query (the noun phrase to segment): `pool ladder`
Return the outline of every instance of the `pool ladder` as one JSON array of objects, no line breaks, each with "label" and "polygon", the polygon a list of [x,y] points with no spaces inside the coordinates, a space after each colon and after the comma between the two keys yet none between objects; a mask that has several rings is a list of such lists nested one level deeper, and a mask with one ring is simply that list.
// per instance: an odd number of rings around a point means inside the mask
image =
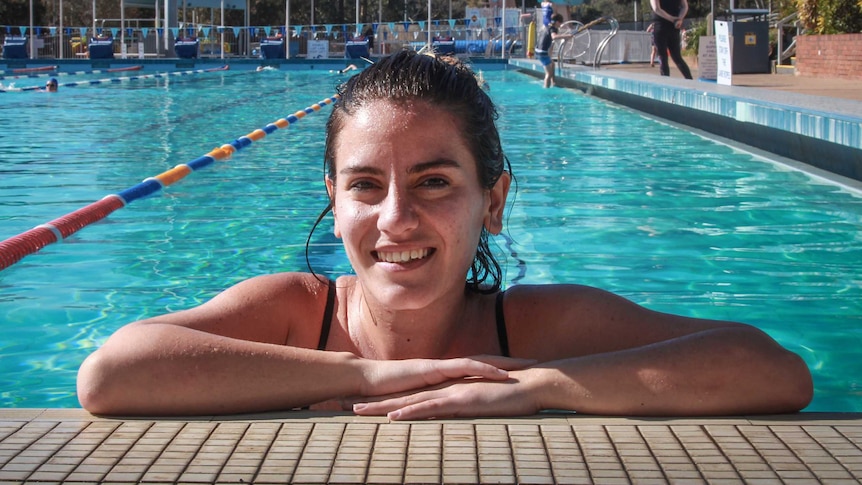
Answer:
[{"label": "pool ladder", "polygon": [[612,39],[617,34],[619,27],[618,21],[613,17],[608,16],[606,17],[601,17],[587,24],[583,24],[577,21],[571,21],[564,23],[559,30],[573,34],[572,38],[563,40],[557,47],[557,62],[561,70],[563,61],[575,61],[588,53],[591,39],[591,33],[590,28],[601,23],[606,23],[611,27],[607,34],[599,43],[595,50],[593,60],[593,67],[597,69],[600,68],[602,57],[605,49]]}]

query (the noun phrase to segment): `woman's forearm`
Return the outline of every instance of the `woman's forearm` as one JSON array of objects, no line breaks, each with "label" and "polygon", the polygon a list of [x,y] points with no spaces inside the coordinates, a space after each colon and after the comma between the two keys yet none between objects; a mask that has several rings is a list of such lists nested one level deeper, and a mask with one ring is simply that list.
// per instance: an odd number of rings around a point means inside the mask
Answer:
[{"label": "woman's forearm", "polygon": [[86,360],[79,371],[78,396],[84,408],[96,414],[123,415],[180,415],[229,414],[294,408],[334,398],[358,394],[362,380],[359,359],[351,354],[320,351],[240,340],[211,334],[174,325],[151,323],[121,329],[105,345]]},{"label": "woman's forearm", "polygon": [[543,409],[565,409],[592,414],[625,415],[725,415],[755,413],[782,413],[799,411],[809,403],[812,392],[811,377],[806,365],[799,357],[783,349],[759,330],[740,328],[719,328],[639,348],[541,364],[531,369],[541,381],[540,392]]}]

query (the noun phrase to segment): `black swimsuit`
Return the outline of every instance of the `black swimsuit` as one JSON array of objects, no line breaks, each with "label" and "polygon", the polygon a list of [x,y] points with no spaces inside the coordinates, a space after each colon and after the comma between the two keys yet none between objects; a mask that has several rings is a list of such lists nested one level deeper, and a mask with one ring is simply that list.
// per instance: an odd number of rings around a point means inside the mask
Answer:
[{"label": "black swimsuit", "polygon": [[[336,289],[333,280],[328,280],[328,292],[325,311],[317,350],[325,350],[330,330],[336,296]],[[502,356],[506,357],[510,356],[509,351],[507,334],[503,306],[503,299],[504,291],[497,293],[495,309],[496,319],[496,324],[499,344]]]}]

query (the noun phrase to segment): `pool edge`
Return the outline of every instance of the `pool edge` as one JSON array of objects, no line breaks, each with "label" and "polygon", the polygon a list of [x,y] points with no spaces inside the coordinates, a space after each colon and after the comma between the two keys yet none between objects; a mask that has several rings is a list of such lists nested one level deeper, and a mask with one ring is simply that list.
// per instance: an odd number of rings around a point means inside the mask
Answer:
[{"label": "pool edge", "polygon": [[[714,83],[645,75],[617,70],[605,70],[582,66],[566,66],[557,77],[557,85],[580,90],[588,94],[632,109],[709,133],[857,181],[862,181],[862,102],[791,93],[771,93],[768,89],[739,86],[721,86]],[[535,60],[509,59],[510,66],[537,78],[543,76],[542,67]],[[840,103],[842,112],[828,110]]]}]

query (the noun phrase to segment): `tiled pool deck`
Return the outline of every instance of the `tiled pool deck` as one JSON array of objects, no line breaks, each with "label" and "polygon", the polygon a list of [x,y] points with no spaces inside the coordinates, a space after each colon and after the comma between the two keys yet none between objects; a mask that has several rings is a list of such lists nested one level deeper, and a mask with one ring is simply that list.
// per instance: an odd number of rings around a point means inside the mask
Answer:
[{"label": "tiled pool deck", "polygon": [[373,483],[497,483],[646,484],[679,483],[848,484],[862,482],[862,419],[856,414],[802,414],[789,416],[700,419],[660,419],[608,418],[556,413],[517,419],[478,419],[408,422],[390,422],[385,419],[303,412],[218,418],[176,419],[100,419],[80,410],[43,410],[9,409],[0,411],[0,483],[257,483],[350,484]]},{"label": "tiled pool deck", "polygon": [[[693,419],[626,418],[552,414],[524,418],[429,421],[404,423],[330,413],[294,413],[185,419],[110,419],[95,417],[79,409],[0,409],[0,485],[24,483],[261,483],[563,483],[580,484],[747,483],[756,484],[862,483],[862,414],[801,413],[796,415]],[[620,92],[632,99],[645,98],[662,114],[673,106],[684,105],[683,118],[696,110],[750,127],[759,124],[838,147],[851,157],[847,162],[861,161],[862,133],[862,83],[760,77],[748,86],[725,86],[656,76],[654,71],[631,66],[604,69],[568,68],[563,75],[581,88]],[[513,65],[538,73],[534,62],[512,60]]]}]

